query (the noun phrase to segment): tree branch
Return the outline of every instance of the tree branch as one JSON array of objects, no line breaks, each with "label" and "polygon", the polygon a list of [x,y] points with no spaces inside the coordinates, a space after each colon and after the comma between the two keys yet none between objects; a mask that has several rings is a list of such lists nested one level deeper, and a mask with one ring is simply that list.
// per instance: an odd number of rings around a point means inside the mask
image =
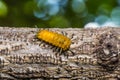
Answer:
[{"label": "tree branch", "polygon": [[39,30],[40,29],[34,28],[18,28],[0,27],[0,78],[4,80],[5,79],[11,79],[15,80],[22,79],[30,79],[34,80],[41,79],[39,80],[50,79],[60,79],[60,80],[64,79],[68,80],[72,79],[89,80],[95,80],[102,79],[100,80],[116,79],[120,79],[120,61],[119,63],[120,55],[119,57],[120,49],[120,28],[110,28],[90,29],[70,28],[61,29],[59,28],[50,28],[49,30],[63,35],[63,34],[67,37],[71,39],[71,44],[69,49],[65,51],[60,52],[60,49],[57,47],[44,41],[37,39],[36,35]]}]

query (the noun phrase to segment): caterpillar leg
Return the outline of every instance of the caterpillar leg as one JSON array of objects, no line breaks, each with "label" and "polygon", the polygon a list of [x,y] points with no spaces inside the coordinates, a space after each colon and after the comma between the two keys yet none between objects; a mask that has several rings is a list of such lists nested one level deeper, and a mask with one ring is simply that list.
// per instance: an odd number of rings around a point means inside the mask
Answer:
[{"label": "caterpillar leg", "polygon": [[53,52],[55,52],[55,56],[58,57],[62,55],[64,55],[65,57],[64,52],[61,48],[55,47],[54,46]]},{"label": "caterpillar leg", "polygon": [[60,49],[60,53],[62,53],[62,51],[64,50]]},{"label": "caterpillar leg", "polygon": [[69,50],[72,54],[74,57],[75,53],[71,50]]},{"label": "caterpillar leg", "polygon": [[56,47],[54,47],[53,52],[55,52],[55,56],[58,57],[61,55],[60,50],[60,48]]},{"label": "caterpillar leg", "polygon": [[63,55],[67,58],[70,56],[74,56],[75,54],[72,50],[64,51],[63,50],[63,49],[56,47],[55,46],[53,52],[55,52],[55,56],[58,57],[62,55]]},{"label": "caterpillar leg", "polygon": [[67,33],[62,31],[60,32],[64,35],[67,35]]},{"label": "caterpillar leg", "polygon": [[67,57],[68,58],[70,56],[75,56],[75,53],[73,51],[69,50],[65,52],[65,54]]},{"label": "caterpillar leg", "polygon": [[50,49],[51,48],[49,44],[48,46],[48,43],[46,43],[43,41],[42,40],[39,44],[39,46],[43,49]]}]

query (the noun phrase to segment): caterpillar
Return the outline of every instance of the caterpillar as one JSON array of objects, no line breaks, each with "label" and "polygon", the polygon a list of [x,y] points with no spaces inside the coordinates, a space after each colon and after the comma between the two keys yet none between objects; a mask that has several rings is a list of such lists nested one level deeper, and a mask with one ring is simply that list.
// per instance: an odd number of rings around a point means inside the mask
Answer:
[{"label": "caterpillar", "polygon": [[38,30],[37,37],[37,38],[46,42],[54,46],[59,48],[60,50],[65,51],[69,49],[71,44],[71,42],[70,38],[67,37],[61,34],[59,34],[55,32],[47,30],[40,30],[39,32]]}]

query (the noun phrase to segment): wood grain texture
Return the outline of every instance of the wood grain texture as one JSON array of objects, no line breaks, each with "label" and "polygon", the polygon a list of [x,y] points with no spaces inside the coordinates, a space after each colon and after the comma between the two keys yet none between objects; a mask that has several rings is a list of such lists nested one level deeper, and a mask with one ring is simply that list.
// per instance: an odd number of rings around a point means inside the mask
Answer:
[{"label": "wood grain texture", "polygon": [[66,51],[61,54],[58,48],[51,45],[40,40],[36,38],[36,35],[39,29],[33,28],[18,28],[0,27],[0,80],[119,80],[120,78],[120,55],[119,57],[120,51],[120,28],[107,28],[91,29],[67,28],[63,29],[57,28],[50,28],[49,30],[59,33],[63,34],[71,39],[72,43],[70,46],[70,49]]}]

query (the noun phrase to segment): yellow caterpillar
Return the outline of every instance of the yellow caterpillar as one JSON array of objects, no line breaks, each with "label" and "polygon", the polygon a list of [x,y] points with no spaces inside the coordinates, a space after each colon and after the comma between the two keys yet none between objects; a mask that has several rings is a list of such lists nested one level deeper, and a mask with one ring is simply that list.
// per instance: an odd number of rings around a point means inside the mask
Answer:
[{"label": "yellow caterpillar", "polygon": [[40,30],[37,34],[37,38],[42,40],[55,46],[63,50],[64,52],[65,50],[66,52],[67,48],[68,50],[71,44],[71,40],[67,37],[61,34],[56,33],[56,32],[45,30]]}]

